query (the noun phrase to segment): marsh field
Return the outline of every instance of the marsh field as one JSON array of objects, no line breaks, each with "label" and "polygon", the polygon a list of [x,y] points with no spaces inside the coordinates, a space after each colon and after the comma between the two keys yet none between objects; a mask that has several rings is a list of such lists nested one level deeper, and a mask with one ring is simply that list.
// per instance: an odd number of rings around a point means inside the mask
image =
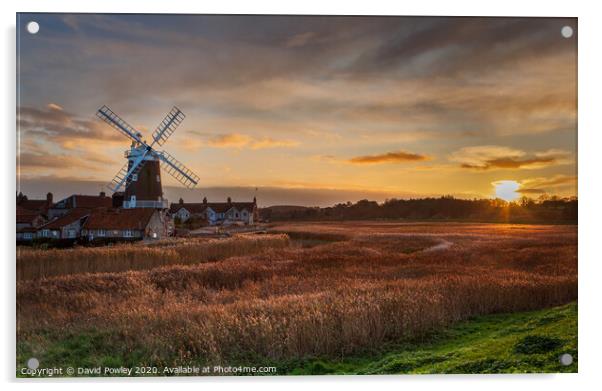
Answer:
[{"label": "marsh field", "polygon": [[[577,371],[577,225],[523,225],[456,223],[404,223],[365,221],[360,222],[280,223],[266,227],[265,233],[241,235],[223,239],[175,239],[154,244],[56,250],[17,249],[17,370],[31,357],[38,358],[41,366],[67,367],[120,366],[174,367],[182,365],[221,366],[275,366],[278,374],[377,373],[481,373]],[[560,366],[558,356],[569,352],[575,360],[571,366]]]}]

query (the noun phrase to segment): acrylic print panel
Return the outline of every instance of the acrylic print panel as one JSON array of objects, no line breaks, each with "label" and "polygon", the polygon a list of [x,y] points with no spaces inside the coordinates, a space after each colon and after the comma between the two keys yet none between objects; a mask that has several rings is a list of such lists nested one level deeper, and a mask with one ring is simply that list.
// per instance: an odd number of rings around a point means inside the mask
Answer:
[{"label": "acrylic print panel", "polygon": [[21,14],[17,16],[18,79],[17,254],[17,377],[270,375],[577,372],[577,19],[549,18],[59,14]]}]

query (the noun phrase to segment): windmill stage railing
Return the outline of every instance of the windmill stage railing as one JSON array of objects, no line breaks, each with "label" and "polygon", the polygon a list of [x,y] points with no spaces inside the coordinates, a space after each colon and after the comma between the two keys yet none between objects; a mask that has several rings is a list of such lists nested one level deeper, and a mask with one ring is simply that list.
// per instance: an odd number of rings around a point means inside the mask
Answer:
[{"label": "windmill stage railing", "polygon": [[147,208],[166,209],[169,207],[167,198],[166,199],[154,201],[152,200],[123,200],[123,208]]}]

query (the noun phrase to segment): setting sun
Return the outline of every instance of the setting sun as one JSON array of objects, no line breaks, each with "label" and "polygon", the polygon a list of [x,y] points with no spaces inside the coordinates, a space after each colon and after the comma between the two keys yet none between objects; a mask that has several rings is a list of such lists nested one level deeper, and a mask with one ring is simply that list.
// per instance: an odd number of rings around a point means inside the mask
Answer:
[{"label": "setting sun", "polygon": [[503,180],[492,183],[495,187],[495,196],[506,201],[513,201],[517,199],[520,195],[517,191],[520,186],[518,182],[511,180]]}]

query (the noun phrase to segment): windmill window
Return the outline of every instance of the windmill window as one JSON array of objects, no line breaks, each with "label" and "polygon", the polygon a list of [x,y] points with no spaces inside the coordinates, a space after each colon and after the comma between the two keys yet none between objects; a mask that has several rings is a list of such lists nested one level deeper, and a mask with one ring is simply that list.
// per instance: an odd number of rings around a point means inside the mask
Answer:
[{"label": "windmill window", "polygon": [[137,181],[138,179],[138,175],[136,174],[132,174],[132,181]]},{"label": "windmill window", "polygon": [[160,175],[156,175],[156,181],[160,183],[161,182],[160,177]]}]

